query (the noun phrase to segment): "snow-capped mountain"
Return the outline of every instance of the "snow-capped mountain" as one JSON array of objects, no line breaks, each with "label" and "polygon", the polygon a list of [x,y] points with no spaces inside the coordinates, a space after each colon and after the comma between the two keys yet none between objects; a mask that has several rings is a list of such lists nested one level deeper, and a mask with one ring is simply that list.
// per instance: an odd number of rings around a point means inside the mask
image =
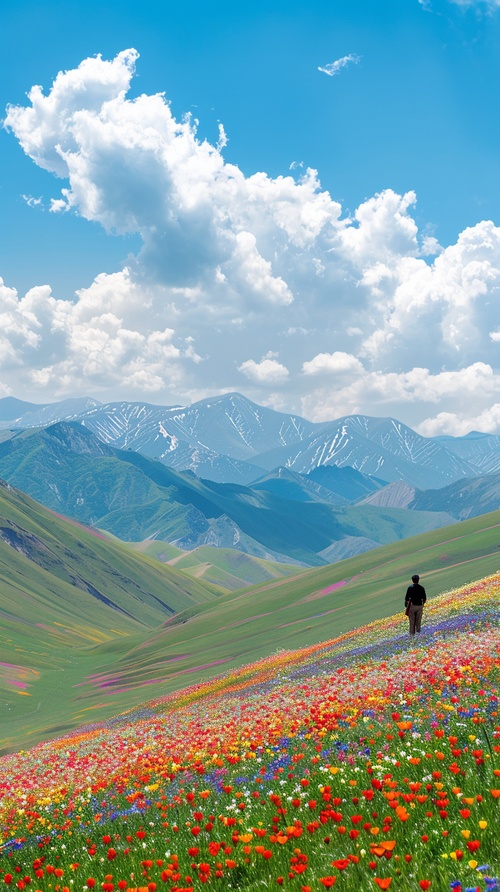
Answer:
[{"label": "snow-capped mountain", "polygon": [[440,437],[435,439],[456,455],[474,465],[478,470],[480,474],[491,474],[500,471],[500,436],[482,433],[474,431],[462,437]]},{"label": "snow-capped mountain", "polygon": [[61,421],[78,420],[83,413],[101,405],[97,400],[90,398],[71,398],[57,403],[37,405],[8,397],[0,400],[0,429],[6,429],[19,430],[45,426]]},{"label": "snow-capped mountain", "polygon": [[359,415],[345,417],[325,426],[292,449],[277,448],[255,458],[256,463],[268,469],[281,464],[300,473],[307,473],[316,467],[327,465],[350,466],[366,474],[391,482],[401,480],[420,489],[443,486],[460,478],[476,476],[479,472],[472,462],[462,458],[436,438],[424,438],[402,423],[392,418],[377,418]]},{"label": "snow-capped mountain", "polygon": [[297,416],[284,414],[255,404],[236,392],[216,398],[203,400],[188,406],[161,407],[140,403],[113,403],[93,408],[81,415],[80,420],[103,440],[113,443],[117,448],[132,448],[138,451],[152,451],[159,457],[163,457],[176,450],[180,442],[214,453],[223,454],[238,460],[252,460],[258,454],[278,445],[285,447],[301,442],[313,432],[318,426]]},{"label": "snow-capped mountain", "polygon": [[[200,477],[219,482],[230,482],[246,485],[278,467],[284,467],[301,474],[330,466],[349,467],[388,483],[400,481],[419,489],[440,488],[460,479],[470,478],[500,470],[500,437],[486,434],[471,434],[464,437],[423,437],[396,419],[355,415],[324,423],[313,423],[296,415],[283,413],[255,404],[238,393],[230,393],[186,406],[157,406],[142,402],[118,402],[103,404],[91,399],[73,400],[37,407],[25,403],[27,410],[15,419],[0,421],[0,428],[16,430],[43,426],[61,420],[78,421],[109,445],[139,452],[177,470],[191,470]],[[5,418],[14,405],[18,410],[22,402],[0,399],[0,418]]]}]

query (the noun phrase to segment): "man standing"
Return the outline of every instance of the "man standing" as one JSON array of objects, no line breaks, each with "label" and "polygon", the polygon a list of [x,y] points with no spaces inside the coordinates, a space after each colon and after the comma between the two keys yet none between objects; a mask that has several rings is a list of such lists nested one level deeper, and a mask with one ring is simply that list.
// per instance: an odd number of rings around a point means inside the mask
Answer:
[{"label": "man standing", "polygon": [[423,586],[419,582],[419,575],[416,574],[412,576],[412,584],[408,587],[405,598],[405,609],[409,618],[409,630],[410,636],[414,636],[415,632],[420,633],[421,629],[421,622],[423,611],[423,607],[426,602],[426,592]]}]

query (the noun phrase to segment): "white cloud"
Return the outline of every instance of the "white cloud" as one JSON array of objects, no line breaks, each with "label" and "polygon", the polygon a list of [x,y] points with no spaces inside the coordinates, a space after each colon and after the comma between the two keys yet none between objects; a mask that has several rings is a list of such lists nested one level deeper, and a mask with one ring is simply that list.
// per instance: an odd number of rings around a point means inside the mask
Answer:
[{"label": "white cloud", "polygon": [[429,437],[442,435],[463,436],[472,431],[497,434],[500,432],[500,403],[495,403],[486,410],[474,416],[465,415],[461,416],[448,412],[442,412],[433,417],[424,420],[418,427],[418,431],[423,435]]},{"label": "white cloud", "polygon": [[439,356],[449,362],[458,360],[463,363],[478,357],[496,361],[491,340],[487,334],[497,317],[496,309],[500,285],[500,230],[489,221],[484,221],[461,232],[456,244],[444,249],[431,265],[406,253],[395,256],[392,263],[385,265],[378,262],[368,266],[363,275],[362,282],[376,298],[372,314],[373,328],[365,343],[364,354],[375,360],[380,357],[398,359],[412,351],[419,354],[424,364]]},{"label": "white cloud", "polygon": [[[34,162],[65,181],[59,195],[52,197],[51,211],[79,214],[110,232],[139,234],[143,246],[122,271],[102,274],[67,300],[56,300],[46,284],[20,296],[14,288],[0,287],[0,373],[3,384],[31,399],[53,399],[70,394],[89,393],[102,398],[138,397],[145,391],[167,401],[237,388],[242,381],[252,399],[267,399],[322,420],[350,412],[389,413],[417,423],[446,413],[460,420],[485,416],[495,403],[499,364],[500,229],[487,220],[463,230],[454,244],[442,249],[427,226],[420,234],[412,213],[417,196],[410,190],[401,196],[389,188],[364,200],[350,218],[322,186],[315,170],[305,170],[297,180],[290,175],[271,177],[262,171],[247,177],[221,154],[228,139],[221,124],[217,146],[199,138],[192,118],[176,120],[163,93],[127,98],[137,59],[136,50],[126,50],[110,62],[98,56],[58,75],[46,96],[40,86],[32,89],[27,107],[9,107],[4,123]],[[335,375],[335,393],[321,381],[321,375]],[[269,395],[269,384],[278,385],[277,393]]]},{"label": "white cloud", "polygon": [[362,374],[364,369],[360,361],[354,355],[339,351],[330,354],[326,353],[317,354],[312,360],[304,362],[302,366],[303,374],[311,376],[329,374]]},{"label": "white cloud", "polygon": [[408,210],[416,201],[416,194],[411,191],[401,196],[389,189],[369,199],[360,205],[355,213],[355,225],[347,227],[342,234],[342,250],[361,267],[367,269],[370,265],[392,261],[395,256],[416,256],[420,253],[417,237],[418,229]]},{"label": "white cloud", "polygon": [[275,304],[289,305],[294,299],[285,281],[280,277],[273,277],[271,263],[264,259],[257,249],[255,236],[251,233],[243,231],[236,234],[236,248],[234,254],[235,277],[242,289],[247,290],[256,297]]},{"label": "white cloud", "polygon": [[323,67],[318,66],[319,71],[328,75],[329,76],[334,76],[340,72],[344,68],[351,63],[357,64],[361,61],[361,57],[356,54],[349,54],[332,62],[327,64]]},{"label": "white cloud", "polygon": [[85,388],[96,393],[113,386],[154,391],[163,386],[166,377],[181,382],[183,368],[200,361],[189,338],[179,339],[172,328],[151,328],[145,332],[140,332],[138,322],[148,303],[147,294],[132,283],[126,270],[110,276],[100,275],[89,289],[80,291],[76,302],[54,299],[48,286],[33,288],[22,298],[0,281],[0,372],[4,377],[9,373],[23,390],[26,385],[64,395],[79,389],[78,382],[85,381]]},{"label": "white cloud", "polygon": [[500,0],[449,0],[456,5],[464,7],[486,7],[490,10],[500,9]]},{"label": "white cloud", "polygon": [[277,361],[272,359],[263,359],[258,363],[253,360],[248,360],[242,363],[237,369],[245,374],[251,381],[259,384],[272,385],[284,383],[289,378],[289,372],[287,368]]},{"label": "white cloud", "polygon": [[422,256],[435,256],[439,254],[444,250],[437,240],[434,236],[427,235],[422,237],[422,244],[420,252]]},{"label": "white cloud", "polygon": [[43,206],[43,202],[42,197],[35,198],[34,196],[22,194],[23,199],[30,208],[39,207]]},{"label": "white cloud", "polygon": [[412,404],[418,406],[421,415],[427,416],[432,407],[442,402],[453,410],[459,418],[467,417],[470,406],[474,404],[485,417],[500,388],[500,373],[494,371],[489,364],[478,362],[468,367],[453,371],[443,371],[432,375],[427,368],[415,367],[407,372],[367,372],[343,387],[322,387],[307,394],[302,400],[301,408],[306,416],[316,421],[324,421],[347,414],[358,412],[377,415],[384,414],[400,416]]}]

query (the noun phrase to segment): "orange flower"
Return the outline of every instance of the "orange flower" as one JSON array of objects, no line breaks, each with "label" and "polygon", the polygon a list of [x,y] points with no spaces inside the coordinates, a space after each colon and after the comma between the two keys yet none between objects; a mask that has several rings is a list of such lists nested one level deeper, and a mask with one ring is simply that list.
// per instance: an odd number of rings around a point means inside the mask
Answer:
[{"label": "orange flower", "polygon": [[392,878],[382,878],[374,877],[374,882],[382,889],[388,889],[392,882]]},{"label": "orange flower", "polygon": [[377,857],[381,857],[388,853],[392,852],[396,845],[396,840],[382,840],[379,845],[374,843],[370,844],[370,853],[376,855]]},{"label": "orange flower", "polygon": [[409,819],[409,814],[406,809],[402,806],[398,806],[396,809],[396,813],[399,819],[404,822],[405,821]]}]

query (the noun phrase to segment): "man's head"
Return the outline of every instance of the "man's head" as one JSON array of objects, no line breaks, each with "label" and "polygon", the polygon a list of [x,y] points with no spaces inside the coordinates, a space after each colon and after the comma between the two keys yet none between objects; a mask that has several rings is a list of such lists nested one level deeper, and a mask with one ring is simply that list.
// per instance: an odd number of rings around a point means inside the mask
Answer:
[{"label": "man's head", "polygon": [[414,583],[418,583],[420,578],[418,574],[414,574],[412,577],[412,582]]}]

